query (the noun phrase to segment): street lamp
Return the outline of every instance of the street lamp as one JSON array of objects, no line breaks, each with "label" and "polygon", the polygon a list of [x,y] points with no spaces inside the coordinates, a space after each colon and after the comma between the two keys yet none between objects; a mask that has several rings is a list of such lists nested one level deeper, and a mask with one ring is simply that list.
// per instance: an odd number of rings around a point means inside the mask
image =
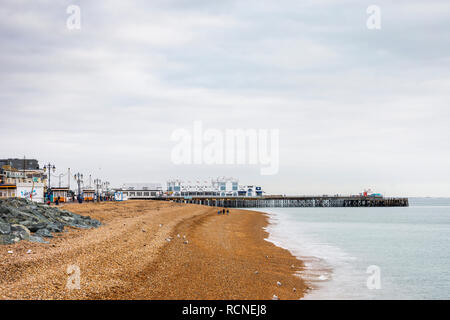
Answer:
[{"label": "street lamp", "polygon": [[55,172],[56,171],[56,167],[49,162],[49,163],[43,166],[44,174],[48,169],[48,183],[47,192],[49,201],[52,193],[51,186],[51,171]]},{"label": "street lamp", "polygon": [[78,192],[77,199],[79,203],[82,203],[81,192],[81,185],[83,182],[83,174],[78,173],[74,175],[74,179],[76,180],[78,187]]},{"label": "street lamp", "polygon": [[101,186],[101,179],[96,179],[95,178],[94,183],[96,186],[97,201],[98,203],[100,199],[99,198],[99,189]]}]

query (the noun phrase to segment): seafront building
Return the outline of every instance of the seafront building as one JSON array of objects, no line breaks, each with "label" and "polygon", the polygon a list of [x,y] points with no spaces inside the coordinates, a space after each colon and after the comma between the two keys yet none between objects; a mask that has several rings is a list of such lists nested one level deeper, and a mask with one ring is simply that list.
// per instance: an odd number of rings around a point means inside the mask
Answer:
[{"label": "seafront building", "polygon": [[205,197],[259,197],[263,195],[263,191],[261,187],[253,185],[239,185],[239,180],[235,178],[220,177],[218,178],[203,180],[184,180],[176,179],[168,180],[166,184],[165,190],[160,183],[128,183],[124,184],[119,188],[115,189],[116,194],[120,194],[120,198],[129,199],[150,199],[164,197],[177,197],[184,198],[204,196]]},{"label": "seafront building", "polygon": [[14,159],[10,158],[8,159],[0,159],[0,198],[17,197],[32,199],[39,202],[43,202],[44,198],[44,190],[47,178],[43,170],[39,168],[38,160],[32,159]]},{"label": "seafront building", "polygon": [[[125,183],[119,188],[110,189],[107,182],[97,184],[93,187],[91,176],[85,185],[81,174],[81,180],[77,183],[75,192],[71,190],[70,185],[71,174],[69,168],[67,174],[53,175],[50,169],[45,171],[45,167],[51,167],[50,164],[41,168],[37,160],[33,159],[0,159],[0,198],[17,197],[32,199],[41,202],[49,200],[63,202],[73,201],[80,191],[81,200],[88,201],[96,201],[98,197],[110,199],[114,197],[121,200],[134,199],[176,198],[191,199],[195,197],[215,197],[220,198],[253,197],[263,197],[263,191],[260,186],[239,184],[239,179],[231,177],[220,177],[203,180],[184,180],[176,179],[168,180],[164,188],[161,183]],[[62,183],[62,177],[67,177],[67,186]],[[51,179],[52,185],[47,184],[51,176],[59,179]]]},{"label": "seafront building", "polygon": [[158,198],[164,195],[163,189],[161,183],[125,183],[119,188],[115,189],[115,193],[121,193],[125,198],[130,199],[145,199]]},{"label": "seafront building", "polygon": [[256,197],[264,195],[261,186],[249,185],[240,185],[238,178],[228,177],[219,177],[206,180],[197,180],[193,181],[187,180],[187,181],[175,179],[167,181],[167,196],[181,197],[204,196],[231,197]]},{"label": "seafront building", "polygon": [[38,160],[34,159],[29,159],[10,158],[6,159],[0,159],[0,167],[7,166],[18,169],[19,170],[40,170]]}]

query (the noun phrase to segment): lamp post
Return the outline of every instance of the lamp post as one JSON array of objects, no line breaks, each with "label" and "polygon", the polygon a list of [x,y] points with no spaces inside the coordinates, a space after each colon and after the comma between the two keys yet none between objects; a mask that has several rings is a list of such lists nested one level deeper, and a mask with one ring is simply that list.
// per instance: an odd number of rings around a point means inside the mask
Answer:
[{"label": "lamp post", "polygon": [[96,188],[97,202],[99,202],[100,201],[99,196],[99,189],[101,186],[101,179],[95,179],[94,182],[95,186],[96,184]]},{"label": "lamp post", "polygon": [[44,173],[48,171],[48,184],[47,193],[48,199],[49,201],[52,193],[51,186],[51,171],[55,172],[56,171],[56,167],[49,162],[49,163],[43,166]]},{"label": "lamp post", "polygon": [[83,174],[78,173],[74,175],[74,179],[76,180],[78,186],[78,190],[77,199],[79,203],[82,203],[81,192],[81,185],[83,182]]}]

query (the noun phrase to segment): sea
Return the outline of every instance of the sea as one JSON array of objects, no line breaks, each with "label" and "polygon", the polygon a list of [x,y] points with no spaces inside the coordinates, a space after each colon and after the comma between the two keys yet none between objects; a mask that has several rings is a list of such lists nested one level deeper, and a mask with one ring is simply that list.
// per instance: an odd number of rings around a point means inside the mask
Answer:
[{"label": "sea", "polygon": [[298,276],[304,278],[310,288],[304,299],[394,299],[450,299],[450,198],[409,198],[410,207],[334,208],[257,208],[268,214],[270,223],[267,229],[269,233],[268,241],[287,249],[305,263],[304,270],[298,271]]}]

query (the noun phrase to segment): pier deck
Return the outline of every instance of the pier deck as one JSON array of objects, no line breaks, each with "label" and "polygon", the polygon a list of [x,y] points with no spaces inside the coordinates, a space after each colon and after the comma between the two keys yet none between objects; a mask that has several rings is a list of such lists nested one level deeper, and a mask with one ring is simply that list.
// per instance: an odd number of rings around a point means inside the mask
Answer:
[{"label": "pier deck", "polygon": [[194,196],[190,197],[165,197],[160,200],[168,200],[185,203],[192,203],[218,207],[235,208],[249,208],[272,207],[405,207],[409,206],[408,198],[393,198],[375,197],[353,196],[274,196],[252,197],[222,197],[200,196]]}]

